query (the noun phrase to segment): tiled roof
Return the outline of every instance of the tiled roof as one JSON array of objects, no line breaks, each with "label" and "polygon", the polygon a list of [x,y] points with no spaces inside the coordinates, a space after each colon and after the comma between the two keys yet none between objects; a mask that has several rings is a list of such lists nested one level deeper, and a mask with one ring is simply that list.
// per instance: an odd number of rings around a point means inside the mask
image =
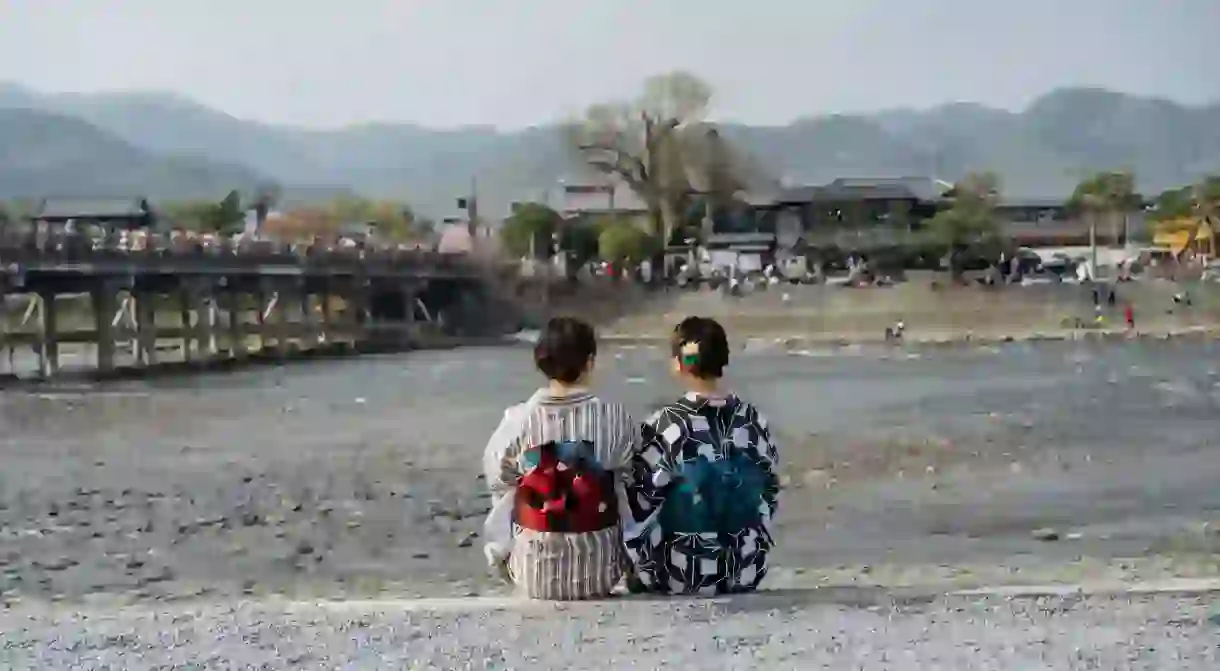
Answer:
[{"label": "tiled roof", "polygon": [[76,218],[80,219],[103,218],[137,218],[149,215],[150,211],[147,201],[141,198],[113,199],[98,199],[48,198],[43,200],[36,218],[51,219],[61,219]]},{"label": "tiled roof", "polygon": [[1044,208],[1049,209],[1066,207],[1066,199],[1037,198],[1002,199],[998,202],[997,207],[1004,208]]},{"label": "tiled roof", "polygon": [[924,201],[938,201],[952,185],[937,180],[924,177],[899,177],[897,178],[840,178],[822,186],[809,186],[791,187],[783,190],[777,200],[783,203],[804,203],[822,201],[861,200],[874,199],[878,200],[913,199]]}]

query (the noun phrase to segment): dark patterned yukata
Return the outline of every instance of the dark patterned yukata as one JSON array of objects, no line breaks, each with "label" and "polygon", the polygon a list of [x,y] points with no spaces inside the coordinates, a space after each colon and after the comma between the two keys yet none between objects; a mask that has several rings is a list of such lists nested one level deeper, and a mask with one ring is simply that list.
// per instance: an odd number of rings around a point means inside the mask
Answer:
[{"label": "dark patterned yukata", "polygon": [[755,590],[767,574],[767,556],[774,543],[770,527],[779,500],[778,455],[765,418],[751,405],[732,395],[718,398],[689,394],[656,412],[643,426],[643,447],[634,457],[632,484],[626,489],[632,522],[624,531],[624,541],[638,581],[633,589],[664,593],[697,594],[723,594]]}]

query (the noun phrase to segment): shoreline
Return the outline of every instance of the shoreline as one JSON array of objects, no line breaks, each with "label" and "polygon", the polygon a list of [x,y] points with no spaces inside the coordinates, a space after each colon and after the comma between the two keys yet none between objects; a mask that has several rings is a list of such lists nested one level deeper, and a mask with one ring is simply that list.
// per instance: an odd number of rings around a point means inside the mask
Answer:
[{"label": "shoreline", "polygon": [[[735,338],[740,349],[781,351],[790,355],[799,355],[814,349],[838,350],[869,346],[897,349],[957,348],[971,346],[991,346],[1016,343],[1101,342],[1220,338],[1220,324],[1167,328],[1134,329],[1120,328],[1069,328],[1050,330],[1000,330],[983,333],[968,331],[931,333],[908,329],[901,341],[886,341],[884,336],[748,332]],[[244,358],[224,358],[208,361],[163,361],[151,366],[122,365],[107,373],[88,367],[62,369],[48,380],[35,375],[0,374],[0,390],[22,386],[77,381],[99,382],[150,379],[185,375],[222,374],[252,368],[285,366],[314,361],[337,361],[369,355],[452,350],[462,348],[525,348],[533,346],[533,342],[514,333],[495,336],[468,336],[438,337],[412,347],[392,347],[338,343],[277,353],[272,350],[248,352]],[[655,347],[668,345],[669,336],[653,333],[611,333],[598,336],[600,343],[620,347]],[[174,347],[159,347],[162,351],[171,352]]]},{"label": "shoreline", "polygon": [[[900,341],[886,341],[884,336],[863,336],[749,333],[735,338],[744,347],[762,342],[783,346],[790,352],[810,347],[847,347],[873,345],[932,347],[938,346],[991,345],[1014,343],[1081,341],[1158,340],[1193,337],[1207,339],[1220,337],[1220,324],[1162,329],[1137,329],[1115,328],[1036,330],[1023,331],[1016,329],[1008,333],[975,333],[970,331],[934,334],[908,330]],[[638,334],[610,333],[598,337],[602,342],[618,345],[667,345],[669,336],[652,333]]]}]

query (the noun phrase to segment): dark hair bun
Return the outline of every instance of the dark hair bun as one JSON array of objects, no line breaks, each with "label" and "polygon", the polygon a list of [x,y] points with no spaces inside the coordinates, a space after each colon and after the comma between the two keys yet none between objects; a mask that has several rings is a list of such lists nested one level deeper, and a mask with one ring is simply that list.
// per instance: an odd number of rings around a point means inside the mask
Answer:
[{"label": "dark hair bun", "polygon": [[712,319],[700,317],[689,317],[678,324],[674,331],[671,342],[672,356],[677,357],[685,370],[695,376],[708,379],[720,378],[729,361],[729,348],[725,331],[719,323]]}]

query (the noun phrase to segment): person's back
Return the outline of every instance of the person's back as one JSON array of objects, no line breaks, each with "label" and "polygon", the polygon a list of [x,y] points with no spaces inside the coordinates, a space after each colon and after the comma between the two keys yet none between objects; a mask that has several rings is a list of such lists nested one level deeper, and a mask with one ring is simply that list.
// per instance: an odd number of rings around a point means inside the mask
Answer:
[{"label": "person's back", "polygon": [[727,340],[720,325],[709,319],[689,318],[676,328],[673,346],[675,372],[689,393],[655,413],[643,426],[643,444],[634,468],[640,476],[626,489],[633,522],[623,538],[635,569],[633,589],[670,593],[728,593],[755,590],[767,571],[767,556],[773,544],[770,523],[778,505],[778,454],[765,418],[749,403],[720,389],[719,380],[728,359]]},{"label": "person's back", "polygon": [[542,332],[535,353],[538,367],[550,381],[524,405],[509,410],[485,457],[485,474],[493,495],[508,498],[504,504],[511,507],[512,538],[499,549],[489,542],[489,557],[505,562],[511,580],[530,598],[558,600],[599,598],[608,595],[621,576],[621,527],[616,489],[629,473],[630,459],[638,440],[638,429],[621,405],[604,401],[586,388],[595,355],[593,330],[579,321],[560,319],[551,321]]}]

